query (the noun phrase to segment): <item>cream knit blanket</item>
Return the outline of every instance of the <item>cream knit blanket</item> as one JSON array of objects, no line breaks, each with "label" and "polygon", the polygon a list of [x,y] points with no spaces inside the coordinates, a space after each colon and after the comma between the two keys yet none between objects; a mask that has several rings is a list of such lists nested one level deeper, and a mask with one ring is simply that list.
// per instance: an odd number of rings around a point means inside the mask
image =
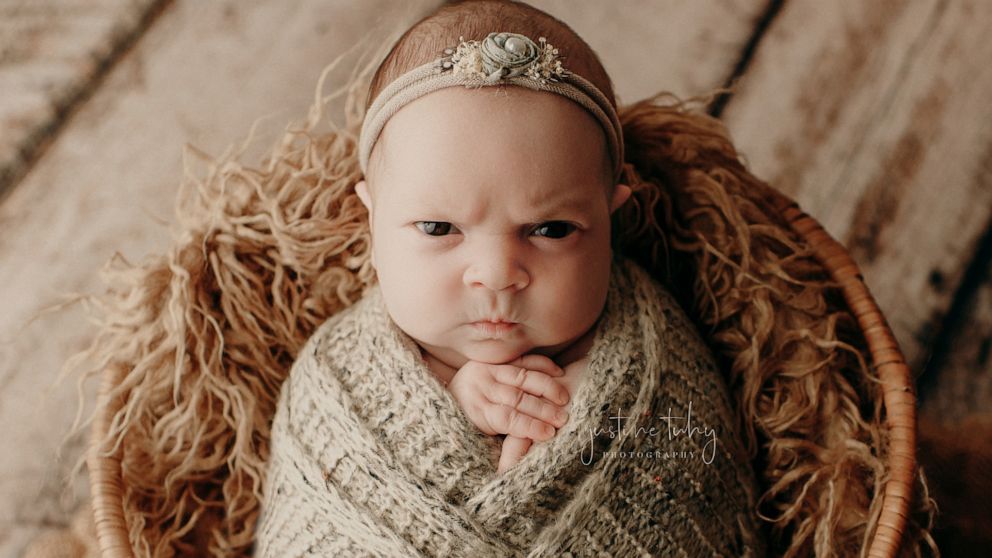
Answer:
[{"label": "cream knit blanket", "polygon": [[763,556],[754,513],[755,480],[734,432],[730,401],[714,359],[672,296],[635,263],[616,255],[611,267],[610,286],[585,373],[572,399],[569,422],[550,441],[533,444],[521,462],[502,475],[495,475],[502,437],[484,435],[468,419],[420,357],[419,348],[388,316],[377,285],[358,302],[328,319],[306,343],[283,386],[272,428],[272,447],[255,547],[257,556],[450,556],[459,557],[593,555],[640,556]]}]

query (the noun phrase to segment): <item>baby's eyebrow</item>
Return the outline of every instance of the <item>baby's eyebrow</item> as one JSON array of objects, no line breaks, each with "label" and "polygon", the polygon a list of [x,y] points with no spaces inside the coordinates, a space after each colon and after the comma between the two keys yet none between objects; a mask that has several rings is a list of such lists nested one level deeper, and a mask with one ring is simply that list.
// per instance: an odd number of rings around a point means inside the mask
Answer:
[{"label": "baby's eyebrow", "polygon": [[530,205],[537,211],[544,211],[552,209],[585,209],[588,205],[588,199],[574,196],[568,196],[563,198],[556,197],[552,197],[542,200],[532,201]]},{"label": "baby's eyebrow", "polygon": [[568,211],[573,211],[584,212],[589,208],[589,204],[588,200],[581,198],[570,197],[563,200],[552,199],[543,204],[532,204],[533,211],[542,218],[550,216],[557,212]]},{"label": "baby's eyebrow", "polygon": [[[585,213],[589,207],[588,199],[571,196],[561,199],[552,197],[535,203],[531,199],[527,209],[528,220],[539,221],[563,212],[570,211]],[[426,212],[447,213],[455,210],[460,212],[465,209],[463,205],[431,199],[420,198],[412,203],[401,204],[408,209],[417,212]]]},{"label": "baby's eyebrow", "polygon": [[[398,188],[391,193],[389,204],[399,210],[401,214],[422,219],[446,220],[466,225],[482,218],[483,207],[473,206],[473,202],[460,195],[461,188],[455,184],[438,184],[434,182],[423,182],[410,178],[406,188]],[[589,218],[601,196],[598,187],[594,193],[584,184],[578,184],[574,181],[559,181],[553,184],[534,185],[522,192],[521,209],[516,216],[523,224],[532,224],[556,218],[564,218],[563,213]],[[491,203],[498,203],[499,191],[494,191],[495,196]]]}]

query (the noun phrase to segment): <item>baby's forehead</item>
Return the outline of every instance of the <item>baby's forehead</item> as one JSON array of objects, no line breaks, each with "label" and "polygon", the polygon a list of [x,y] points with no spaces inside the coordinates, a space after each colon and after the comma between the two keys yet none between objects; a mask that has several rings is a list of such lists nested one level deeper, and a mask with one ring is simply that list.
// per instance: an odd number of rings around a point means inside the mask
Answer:
[{"label": "baby's forehead", "polygon": [[603,195],[608,199],[612,191],[612,169],[605,163],[603,172],[579,178],[546,176],[539,180],[528,178],[522,180],[498,174],[480,176],[472,181],[453,178],[450,167],[445,173],[436,172],[402,176],[386,173],[374,182],[375,194],[395,205],[423,208],[444,208],[478,202],[481,198],[492,204],[505,202],[519,209],[534,208],[577,208],[596,204]]},{"label": "baby's forehead", "polygon": [[[540,186],[562,183],[573,186],[591,183],[598,185],[612,184],[613,166],[605,134],[596,121],[583,107],[559,95],[512,87],[489,87],[471,90],[455,87],[438,90],[408,103],[387,121],[371,151],[369,173],[377,178],[369,182],[417,186],[415,190],[424,190],[437,185],[482,183],[497,188],[502,181]],[[393,188],[382,188],[384,194]]]},{"label": "baby's forehead", "polygon": [[481,219],[483,215],[503,215],[515,218],[535,218],[556,212],[573,211],[588,215],[596,212],[604,200],[608,202],[613,190],[602,179],[541,181],[512,179],[503,176],[483,177],[474,181],[451,180],[448,176],[426,176],[408,180],[387,180],[379,187],[380,201],[402,213],[435,213],[450,218],[460,219],[466,223]]},{"label": "baby's forehead", "polygon": [[[605,146],[594,141],[575,149],[575,144],[556,145],[519,136],[511,136],[505,141],[478,142],[458,141],[435,131],[405,138],[387,134],[384,142],[376,146],[370,159],[369,172],[388,181],[435,183],[439,181],[468,182],[498,180],[521,181],[540,185],[561,182],[572,184],[591,182],[602,183],[612,182],[613,172],[612,159]],[[512,140],[517,140],[518,145],[507,145]]]}]

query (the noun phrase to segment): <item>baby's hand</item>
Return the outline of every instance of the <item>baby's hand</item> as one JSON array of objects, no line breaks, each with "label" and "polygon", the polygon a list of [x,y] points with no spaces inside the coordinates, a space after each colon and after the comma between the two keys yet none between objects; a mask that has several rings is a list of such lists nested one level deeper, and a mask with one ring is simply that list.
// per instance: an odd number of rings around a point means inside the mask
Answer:
[{"label": "baby's hand", "polygon": [[487,435],[505,434],[516,437],[542,441],[553,437],[556,430],[566,423],[568,416],[563,407],[569,402],[569,391],[555,379],[564,375],[564,371],[549,358],[543,355],[532,354],[523,356],[509,363],[496,365],[470,361],[457,371],[447,387],[472,423]]},{"label": "baby's hand", "polygon": [[[513,436],[507,436],[503,441],[500,458],[496,474],[501,474],[521,461],[533,444],[533,440],[526,438],[521,438]],[[564,367],[564,376],[556,380],[565,387],[571,400],[577,390],[578,385],[583,378],[588,366],[589,358],[586,356]],[[571,401],[566,406],[566,410],[571,407]]]}]

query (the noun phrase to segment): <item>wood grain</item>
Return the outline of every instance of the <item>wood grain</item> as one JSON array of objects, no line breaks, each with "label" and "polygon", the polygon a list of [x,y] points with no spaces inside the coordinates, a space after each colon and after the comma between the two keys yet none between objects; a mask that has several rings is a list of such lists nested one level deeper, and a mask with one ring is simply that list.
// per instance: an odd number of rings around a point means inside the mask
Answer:
[{"label": "wood grain", "polygon": [[992,91],[992,65],[977,62],[992,59],[992,3],[979,0],[938,1],[823,2],[800,0],[787,3],[771,26],[723,116],[754,172],[791,196],[849,248],[893,328],[911,366],[918,374],[979,240],[992,218]]},{"label": "wood grain", "polygon": [[933,422],[948,425],[958,423],[970,416],[991,412],[992,406],[992,260],[986,260],[980,284],[960,302],[963,311],[960,321],[949,326],[947,346],[932,372],[934,378],[926,378],[929,384],[921,403],[921,413]]},{"label": "wood grain", "polygon": [[690,0],[622,0],[610,2],[582,2],[579,10],[574,0],[535,0],[528,3],[564,21],[590,44],[613,79],[619,104],[629,104],[662,91],[669,91],[683,98],[704,94],[725,83],[766,8],[767,0],[740,0],[732,2],[701,2]]},{"label": "wood grain", "polygon": [[38,151],[61,123],[71,106],[92,89],[102,72],[143,29],[144,21],[168,0],[5,0],[0,3],[0,194],[24,172]]}]

